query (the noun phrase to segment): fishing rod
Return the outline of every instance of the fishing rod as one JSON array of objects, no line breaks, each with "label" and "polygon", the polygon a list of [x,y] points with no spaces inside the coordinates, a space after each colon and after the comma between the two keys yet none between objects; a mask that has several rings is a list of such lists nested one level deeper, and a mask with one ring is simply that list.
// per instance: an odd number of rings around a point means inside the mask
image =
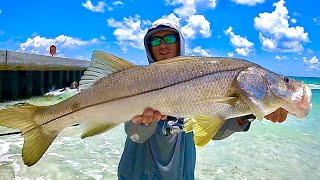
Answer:
[{"label": "fishing rod", "polygon": [[2,136],[6,136],[11,135],[20,134],[22,132],[20,131],[15,131],[17,132],[12,132],[0,134],[0,138]]},{"label": "fishing rod", "polygon": [[[4,133],[0,134],[0,138],[2,136],[7,136],[12,135],[19,134],[22,132],[20,131],[16,131],[14,132]],[[71,125],[73,126],[77,126],[80,124],[74,124],[76,125]]]}]

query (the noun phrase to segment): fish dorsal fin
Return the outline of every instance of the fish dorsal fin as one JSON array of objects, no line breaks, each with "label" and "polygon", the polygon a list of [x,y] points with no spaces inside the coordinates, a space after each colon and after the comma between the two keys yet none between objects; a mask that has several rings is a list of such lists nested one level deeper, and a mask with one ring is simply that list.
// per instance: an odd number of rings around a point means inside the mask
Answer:
[{"label": "fish dorsal fin", "polygon": [[193,60],[198,57],[186,56],[179,56],[177,57],[171,58],[164,61],[159,61],[152,64],[150,65],[157,64],[167,64],[176,62],[185,61]]},{"label": "fish dorsal fin", "polygon": [[88,69],[84,73],[79,84],[80,84],[79,89],[81,90],[86,89],[91,86],[99,79],[107,75],[129,69],[135,66],[134,64],[127,61],[111,54],[96,50],[96,51],[93,52],[92,60],[90,65]]},{"label": "fish dorsal fin", "polygon": [[[189,123],[185,125],[184,129],[185,131],[190,132],[192,128],[192,130],[194,133],[194,141],[196,146],[198,147],[202,147],[208,143],[215,135],[219,130],[224,123],[224,121],[223,119],[219,117],[209,116],[200,115],[196,117]],[[188,126],[192,126],[193,127],[188,127]]]}]

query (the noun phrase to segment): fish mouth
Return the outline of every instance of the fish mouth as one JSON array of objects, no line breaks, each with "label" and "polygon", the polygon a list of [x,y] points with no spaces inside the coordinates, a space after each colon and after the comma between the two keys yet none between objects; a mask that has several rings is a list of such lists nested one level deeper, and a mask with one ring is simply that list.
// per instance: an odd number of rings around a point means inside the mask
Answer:
[{"label": "fish mouth", "polygon": [[300,89],[295,92],[294,92],[291,99],[293,103],[292,104],[294,105],[288,105],[288,109],[292,109],[288,111],[290,112],[289,113],[298,117],[302,119],[308,115],[312,107],[311,100],[312,94],[311,89],[308,85],[304,84],[303,85],[303,86],[299,88]]}]

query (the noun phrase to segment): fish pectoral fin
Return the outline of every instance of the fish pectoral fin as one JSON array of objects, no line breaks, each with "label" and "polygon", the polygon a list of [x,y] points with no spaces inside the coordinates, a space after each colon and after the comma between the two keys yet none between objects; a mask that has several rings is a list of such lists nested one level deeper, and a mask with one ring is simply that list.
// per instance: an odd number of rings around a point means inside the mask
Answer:
[{"label": "fish pectoral fin", "polygon": [[59,132],[46,132],[40,125],[36,124],[35,119],[35,113],[45,107],[31,106],[28,107],[23,107],[6,109],[0,111],[0,125],[10,128],[16,128],[21,130],[24,141],[22,152],[23,161],[27,166],[31,166],[38,162],[43,155],[51,144]]},{"label": "fish pectoral fin", "polygon": [[113,128],[119,124],[95,124],[90,126],[84,131],[84,132],[81,136],[82,139],[93,136],[104,133],[105,132]]},{"label": "fish pectoral fin", "polygon": [[244,98],[245,101],[251,109],[253,115],[255,115],[258,120],[262,120],[268,113],[267,108],[260,102],[251,97],[248,97]]},{"label": "fish pectoral fin", "polygon": [[222,118],[218,117],[210,116],[205,116],[201,115],[196,117],[194,122],[193,123],[194,141],[196,146],[198,147],[202,147],[208,143],[215,135],[219,130],[224,123],[224,121]]},{"label": "fish pectoral fin", "polygon": [[99,79],[107,75],[108,75],[128,69],[129,69],[136,66],[136,65],[118,57],[111,54],[96,50],[96,51],[93,52],[92,60],[90,65],[88,69],[84,73],[84,74],[81,78],[79,85],[79,89],[82,90],[86,89],[91,86]]},{"label": "fish pectoral fin", "polygon": [[221,103],[228,104],[232,106],[234,106],[238,100],[238,98],[236,97],[211,97],[213,98],[209,98],[198,101],[198,103],[208,102],[211,103]]}]

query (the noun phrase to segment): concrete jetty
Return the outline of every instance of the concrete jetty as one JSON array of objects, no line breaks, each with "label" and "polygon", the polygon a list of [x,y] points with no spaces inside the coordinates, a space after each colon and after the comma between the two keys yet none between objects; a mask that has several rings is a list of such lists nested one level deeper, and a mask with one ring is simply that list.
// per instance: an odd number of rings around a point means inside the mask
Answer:
[{"label": "concrete jetty", "polygon": [[34,96],[42,95],[54,86],[56,88],[69,87],[73,81],[79,82],[84,71],[89,67],[90,61],[81,60],[66,58],[48,56],[16,52],[4,50],[0,50],[0,102],[27,98]]}]

